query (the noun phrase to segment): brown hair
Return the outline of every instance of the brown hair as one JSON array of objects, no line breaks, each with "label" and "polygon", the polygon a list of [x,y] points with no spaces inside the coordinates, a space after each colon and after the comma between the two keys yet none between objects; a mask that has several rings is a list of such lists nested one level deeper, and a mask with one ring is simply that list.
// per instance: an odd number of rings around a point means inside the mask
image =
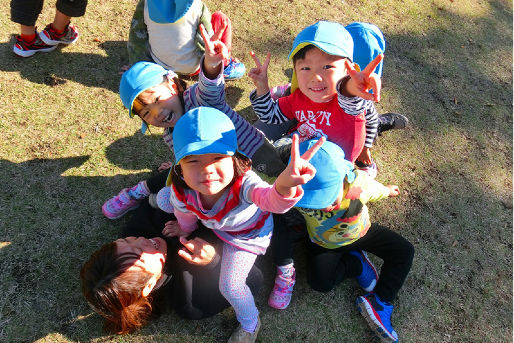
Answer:
[{"label": "brown hair", "polygon": [[[234,168],[234,177],[232,181],[229,185],[230,187],[235,180],[244,175],[247,171],[251,169],[252,163],[251,159],[237,151],[236,151],[235,155],[232,156]],[[183,189],[190,189],[183,179],[182,172],[180,165],[176,164],[171,170],[171,181],[174,186]]]},{"label": "brown hair", "polygon": [[108,332],[120,334],[125,334],[145,325],[152,313],[151,297],[142,297],[142,290],[152,276],[143,270],[127,270],[140,256],[133,253],[117,254],[117,246],[115,241],[103,246],[92,254],[90,258],[82,267],[80,274],[82,293],[93,309],[105,319],[104,328]]}]

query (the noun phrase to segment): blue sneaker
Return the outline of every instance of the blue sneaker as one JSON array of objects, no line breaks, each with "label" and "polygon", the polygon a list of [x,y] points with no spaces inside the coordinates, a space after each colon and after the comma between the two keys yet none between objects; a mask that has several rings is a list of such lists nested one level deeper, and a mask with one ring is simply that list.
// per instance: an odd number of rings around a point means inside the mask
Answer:
[{"label": "blue sneaker", "polygon": [[393,305],[387,302],[381,301],[378,296],[373,293],[369,293],[363,296],[359,296],[356,300],[356,304],[360,313],[366,320],[371,328],[375,331],[377,336],[381,341],[390,343],[393,342],[398,342],[398,336],[391,324],[391,316],[393,309]]},{"label": "blue sneaker", "polygon": [[238,61],[231,57],[229,62],[227,66],[225,66],[223,74],[226,81],[227,80],[232,80],[239,79],[243,77],[246,71],[245,66],[242,62]]},{"label": "blue sneaker", "polygon": [[357,257],[360,261],[362,265],[362,270],[361,275],[357,276],[357,280],[359,284],[363,289],[363,290],[367,292],[371,292],[374,288],[378,280],[378,274],[374,266],[367,256],[366,252],[362,251],[350,251],[350,255],[351,254]]}]

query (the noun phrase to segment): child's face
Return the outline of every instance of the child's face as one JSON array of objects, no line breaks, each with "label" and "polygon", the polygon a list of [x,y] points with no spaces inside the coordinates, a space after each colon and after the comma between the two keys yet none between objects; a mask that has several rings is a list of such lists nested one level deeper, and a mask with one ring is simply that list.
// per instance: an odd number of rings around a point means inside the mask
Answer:
[{"label": "child's face", "polygon": [[158,127],[173,127],[177,121],[184,112],[175,84],[171,81],[169,81],[152,87],[141,93],[134,102],[133,109],[147,124]]},{"label": "child's face", "polygon": [[234,177],[234,163],[231,156],[220,154],[205,154],[201,155],[192,155],[184,157],[180,162],[183,177],[186,184],[192,189],[211,199],[215,200],[221,196],[222,192],[232,181]]},{"label": "child's face", "polygon": [[298,88],[310,99],[315,102],[320,103],[330,101],[337,93],[336,86],[337,82],[347,74],[343,57],[330,55],[317,48],[314,48],[307,51],[304,59],[298,59],[294,66],[298,83]]}]

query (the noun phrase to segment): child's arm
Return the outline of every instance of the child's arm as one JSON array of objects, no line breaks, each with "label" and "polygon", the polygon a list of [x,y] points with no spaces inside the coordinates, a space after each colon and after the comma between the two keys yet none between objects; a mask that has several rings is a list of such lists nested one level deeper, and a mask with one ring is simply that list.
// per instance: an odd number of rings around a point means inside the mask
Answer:
[{"label": "child's arm", "polygon": [[374,104],[370,101],[366,101],[366,111],[365,116],[366,122],[365,126],[366,132],[365,143],[363,148],[357,160],[365,164],[370,165],[372,162],[371,153],[371,149],[373,145],[374,140],[377,133],[378,125],[378,113],[375,108]]},{"label": "child's arm", "polygon": [[132,19],[130,27],[129,36],[127,44],[128,55],[129,59],[129,64],[131,65],[139,61],[152,61],[148,53],[148,49],[147,45],[148,41],[148,34],[147,27],[144,21],[144,10],[145,0],[140,0],[137,5],[134,13]]},{"label": "child's arm", "polygon": [[218,40],[212,41],[208,35],[203,25],[200,25],[200,32],[204,41],[205,47],[205,53],[203,61],[203,71],[205,76],[210,79],[214,79],[220,74],[223,63],[223,59],[224,60],[229,58],[228,50],[224,43]]},{"label": "child's arm", "polygon": [[[363,71],[357,72],[352,64],[347,60],[344,61],[350,77],[346,82],[342,82],[341,87],[341,93],[346,96],[350,97],[353,96],[357,96],[367,100],[380,101],[381,79],[377,74],[373,72],[383,59],[384,54],[379,54],[374,60],[369,63]],[[367,92],[372,88],[373,93]]]},{"label": "child's arm", "polygon": [[268,79],[267,74],[268,67],[270,62],[270,58],[271,54],[268,52],[265,60],[262,65],[260,61],[253,51],[251,51],[250,54],[254,61],[257,67],[251,69],[248,73],[248,75],[252,80],[256,88],[256,96],[260,97],[270,92]]},{"label": "child's arm", "polygon": [[299,192],[298,188],[303,184],[305,184],[313,178],[317,170],[308,162],[310,160],[325,141],[325,137],[321,137],[314,145],[301,156],[299,154],[298,134],[294,134],[291,150],[291,159],[285,170],[278,176],[274,184],[276,189],[279,194],[287,198],[290,198],[294,196]]}]

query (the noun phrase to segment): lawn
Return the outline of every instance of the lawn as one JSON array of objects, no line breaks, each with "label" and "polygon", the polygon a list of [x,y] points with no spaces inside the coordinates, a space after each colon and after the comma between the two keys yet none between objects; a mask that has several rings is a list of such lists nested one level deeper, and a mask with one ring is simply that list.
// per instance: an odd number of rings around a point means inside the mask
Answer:
[{"label": "lawn", "polygon": [[[512,0],[390,0],[378,1],[334,0],[224,1],[204,0],[212,11],[221,10],[231,17],[234,33],[233,54],[252,68],[251,49],[260,57],[271,51],[270,82],[273,86],[287,82],[292,66],[286,59],[294,37],[302,28],[322,19],[349,23],[355,21],[373,22],[383,30],[388,44],[385,55],[382,100],[376,105],[380,113],[395,112],[407,114],[411,124],[407,129],[388,132],[379,138],[372,152],[379,168],[378,182],[400,185],[401,196],[370,205],[371,220],[391,227],[411,241],[417,249],[413,267],[394,304],[393,324],[402,342],[512,342],[512,329],[513,127],[512,104],[513,18]],[[91,310],[81,295],[78,275],[81,265],[97,247],[116,238],[127,217],[112,222],[101,214],[102,203],[123,188],[148,177],[169,154],[157,128],[145,136],[138,131],[139,120],[129,118],[117,95],[120,67],[127,62],[126,43],[130,21],[136,1],[90,1],[85,17],[73,19],[82,35],[76,45],[24,59],[11,53],[17,26],[9,20],[9,0],[0,0],[5,14],[0,17],[0,181],[0,342],[225,342],[237,323],[232,308],[207,320],[185,321],[173,313],[166,314],[129,337],[104,334],[100,317]],[[265,303],[275,275],[268,255],[261,262],[266,277],[263,291],[255,297],[263,324],[258,342],[375,342],[370,330],[354,306],[355,297],[362,294],[355,280],[348,280],[326,295],[311,290],[305,280],[303,248],[298,246],[298,281],[291,305],[286,311],[273,310]],[[227,100],[239,113],[255,121],[248,97],[253,85],[248,76],[227,84]],[[47,1],[36,25],[41,29],[53,19],[54,1]]]}]

